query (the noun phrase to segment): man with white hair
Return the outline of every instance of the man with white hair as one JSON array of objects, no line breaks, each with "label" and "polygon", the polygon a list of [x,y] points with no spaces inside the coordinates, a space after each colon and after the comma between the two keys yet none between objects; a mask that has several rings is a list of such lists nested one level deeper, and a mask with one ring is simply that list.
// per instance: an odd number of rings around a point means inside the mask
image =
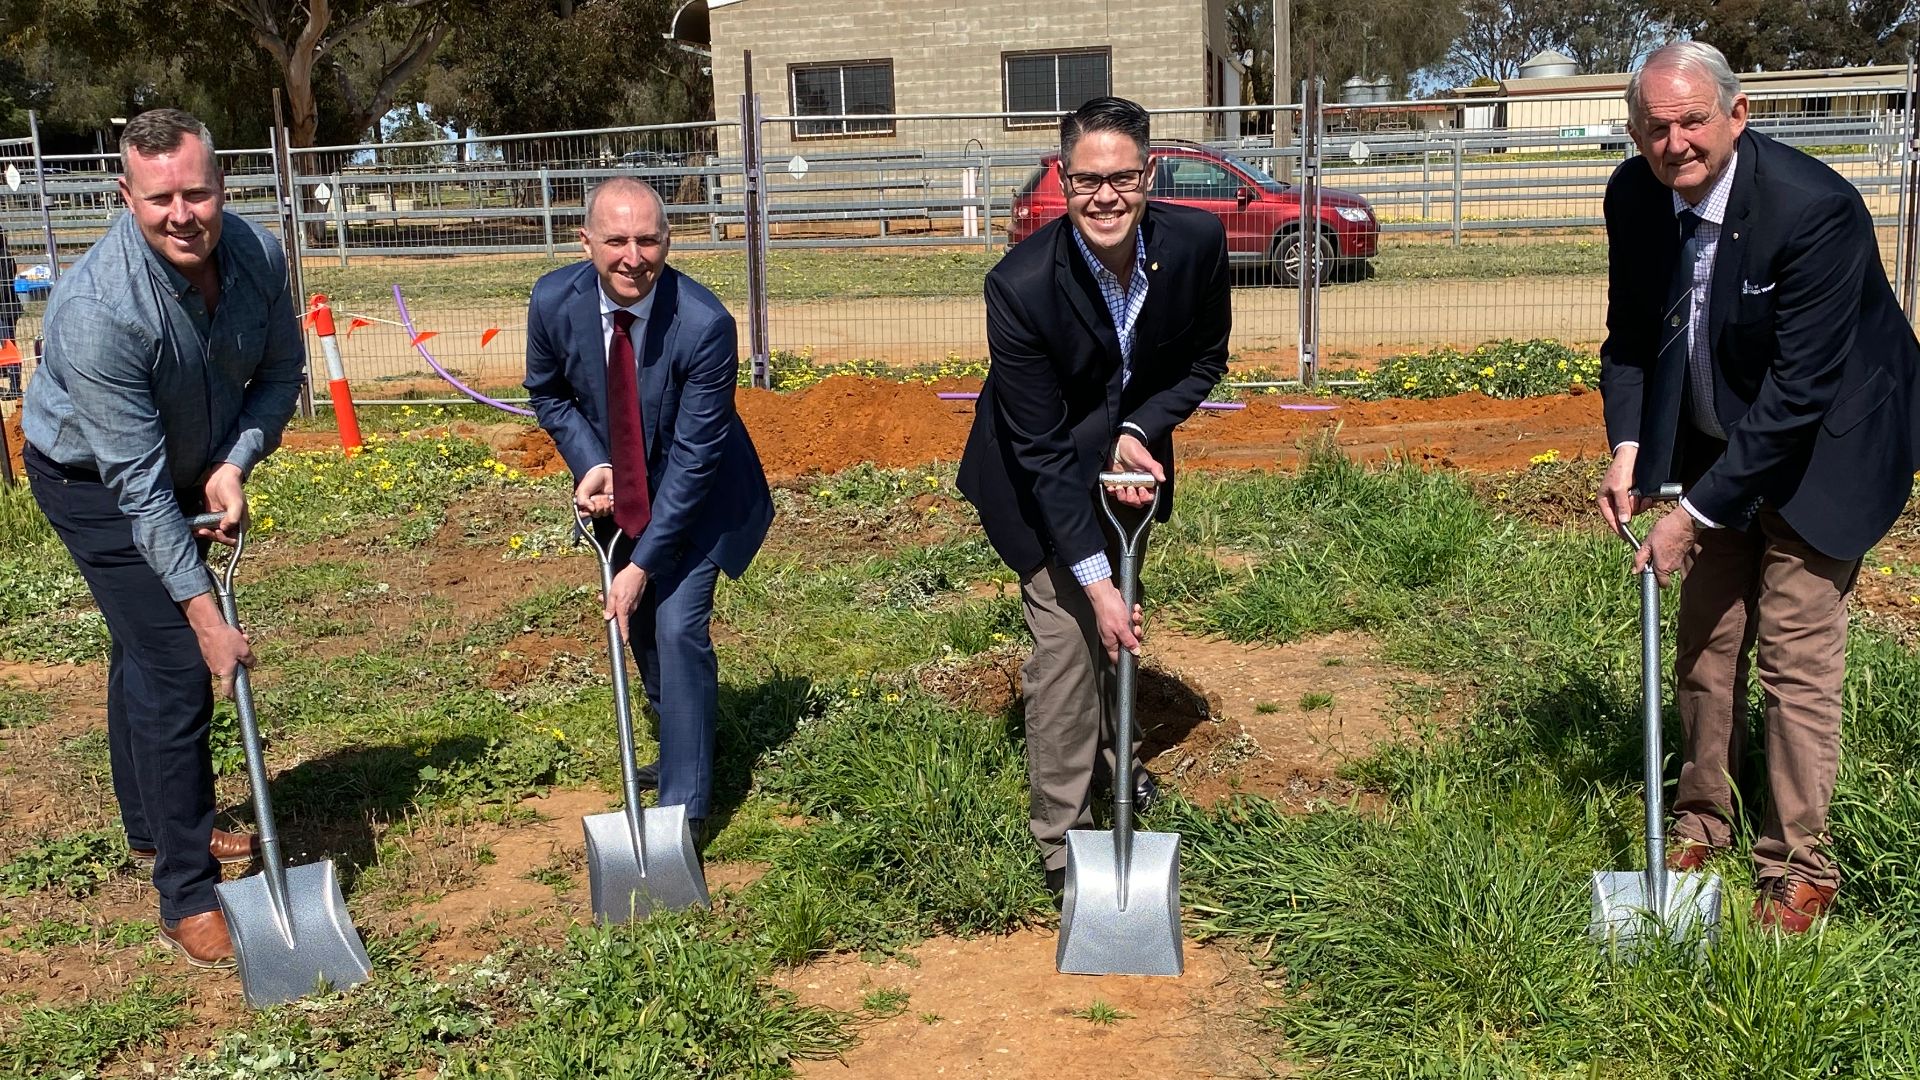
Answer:
[{"label": "man with white hair", "polygon": [[1648,507],[1645,495],[1677,481],[1684,492],[1679,508],[1654,525],[1636,558],[1637,570],[1651,562],[1661,583],[1682,571],[1675,692],[1685,735],[1668,862],[1674,869],[1695,869],[1734,842],[1734,790],[1744,754],[1748,674],[1756,674],[1765,693],[1768,806],[1753,845],[1757,924],[1802,933],[1831,907],[1841,876],[1827,849],[1828,813],[1838,769],[1848,599],[1864,555],[1885,533],[1906,504],[1915,470],[1914,381],[1920,350],[1884,274],[1869,213],[1854,186],[1826,165],[1747,127],[1748,103],[1720,51],[1702,42],[1680,42],[1656,50],[1627,84],[1629,131],[1642,155],[1617,168],[1604,199],[1611,275],[1601,388],[1613,460],[1597,496],[1602,517],[1614,527]]}]

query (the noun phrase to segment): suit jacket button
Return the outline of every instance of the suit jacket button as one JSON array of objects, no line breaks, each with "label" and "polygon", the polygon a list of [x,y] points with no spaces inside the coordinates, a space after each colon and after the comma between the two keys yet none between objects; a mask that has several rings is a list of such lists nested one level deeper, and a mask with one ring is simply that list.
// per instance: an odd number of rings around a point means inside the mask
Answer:
[{"label": "suit jacket button", "polygon": [[1683,321],[1680,315],[1674,315],[1670,317],[1669,322],[1671,327],[1677,328],[1681,326]]}]

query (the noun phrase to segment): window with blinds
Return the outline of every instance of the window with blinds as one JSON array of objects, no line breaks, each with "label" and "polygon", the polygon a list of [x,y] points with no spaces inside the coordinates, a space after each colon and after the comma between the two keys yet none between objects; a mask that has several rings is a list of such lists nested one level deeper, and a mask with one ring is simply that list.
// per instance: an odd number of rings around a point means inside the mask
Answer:
[{"label": "window with blinds", "polygon": [[[1106,48],[1003,54],[1003,77],[1005,108],[1010,112],[1035,112],[1058,113],[1074,110],[1090,99],[1111,94],[1111,51]],[[1009,119],[1008,128],[1052,126],[1057,121],[1038,117]]]},{"label": "window with blinds", "polygon": [[792,115],[842,117],[838,119],[795,122],[794,137],[893,135],[893,121],[852,119],[861,114],[889,114],[894,112],[893,66],[891,60],[867,60],[793,66],[789,67]]}]

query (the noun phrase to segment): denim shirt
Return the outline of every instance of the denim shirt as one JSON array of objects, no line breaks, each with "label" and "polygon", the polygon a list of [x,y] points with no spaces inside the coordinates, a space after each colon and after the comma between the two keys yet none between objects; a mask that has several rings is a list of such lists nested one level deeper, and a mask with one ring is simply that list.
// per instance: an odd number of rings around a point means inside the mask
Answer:
[{"label": "denim shirt", "polygon": [[24,438],[56,463],[97,471],[131,521],[134,544],[177,602],[210,591],[210,582],[174,492],[197,492],[209,468],[230,462],[245,475],[278,445],[304,379],[305,345],[288,291],[286,257],[271,234],[225,211],[216,253],[221,295],[210,318],[202,294],[148,244],[131,214],[124,214],[56,285],[46,312],[44,358],[25,392],[22,420]]}]

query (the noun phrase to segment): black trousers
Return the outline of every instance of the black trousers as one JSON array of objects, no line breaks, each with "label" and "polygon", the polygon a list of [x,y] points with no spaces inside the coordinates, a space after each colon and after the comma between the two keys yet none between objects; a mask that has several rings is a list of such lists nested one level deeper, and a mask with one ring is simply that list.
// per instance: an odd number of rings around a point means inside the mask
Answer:
[{"label": "black trousers", "polygon": [[115,495],[95,473],[54,463],[29,443],[23,452],[35,499],[70,552],[108,626],[111,640],[107,711],[112,778],[129,846],[158,851],[152,877],[164,919],[175,920],[215,909],[219,866],[209,851],[215,806],[209,738],[214,702],[210,673],[186,616],[132,542],[131,520],[119,509]]}]

